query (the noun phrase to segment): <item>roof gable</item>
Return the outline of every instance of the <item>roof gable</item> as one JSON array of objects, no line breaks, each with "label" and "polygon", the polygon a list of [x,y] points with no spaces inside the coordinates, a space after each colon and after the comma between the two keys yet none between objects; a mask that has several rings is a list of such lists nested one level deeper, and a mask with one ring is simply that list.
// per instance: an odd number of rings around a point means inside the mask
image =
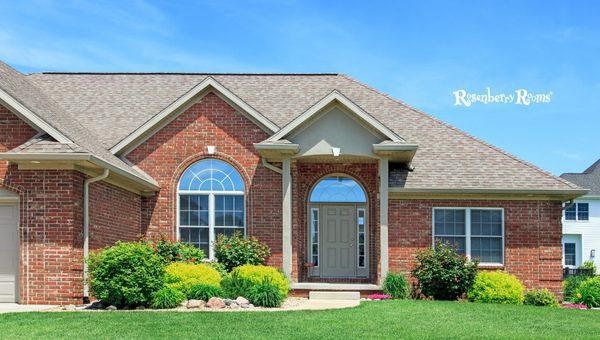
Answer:
[{"label": "roof gable", "polygon": [[219,97],[227,102],[271,135],[280,128],[213,78],[210,76],[196,85],[188,91],[134,131],[110,149],[113,154],[125,154],[139,144],[148,138],[171,121],[200,98],[211,92],[216,93]]}]

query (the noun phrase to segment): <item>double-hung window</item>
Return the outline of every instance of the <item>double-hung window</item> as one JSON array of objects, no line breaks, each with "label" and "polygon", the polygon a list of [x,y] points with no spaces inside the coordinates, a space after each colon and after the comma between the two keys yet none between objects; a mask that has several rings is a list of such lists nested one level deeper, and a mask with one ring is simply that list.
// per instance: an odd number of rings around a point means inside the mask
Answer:
[{"label": "double-hung window", "polygon": [[433,241],[456,247],[458,253],[465,255],[472,259],[477,259],[483,264],[503,264],[504,252],[504,231],[503,210],[494,208],[434,208],[433,213]]},{"label": "double-hung window", "polygon": [[574,221],[589,221],[589,203],[576,203],[572,204],[566,203],[565,206],[565,220]]},{"label": "double-hung window", "polygon": [[567,266],[575,267],[576,265],[576,244],[574,243],[565,243],[563,244],[564,256],[564,265]]}]

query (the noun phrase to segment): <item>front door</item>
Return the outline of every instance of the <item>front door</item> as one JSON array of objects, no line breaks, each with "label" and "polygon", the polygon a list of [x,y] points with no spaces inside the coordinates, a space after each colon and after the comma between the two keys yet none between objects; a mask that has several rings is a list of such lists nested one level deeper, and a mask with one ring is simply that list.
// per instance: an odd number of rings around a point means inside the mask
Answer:
[{"label": "front door", "polygon": [[321,263],[322,264],[321,273],[321,277],[356,277],[356,209],[354,205],[323,205],[321,208],[323,218],[322,243],[323,249]]}]

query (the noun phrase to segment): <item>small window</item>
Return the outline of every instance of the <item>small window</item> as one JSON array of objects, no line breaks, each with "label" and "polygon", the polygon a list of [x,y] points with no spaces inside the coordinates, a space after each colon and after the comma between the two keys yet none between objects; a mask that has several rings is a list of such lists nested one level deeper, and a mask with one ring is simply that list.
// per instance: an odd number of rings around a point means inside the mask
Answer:
[{"label": "small window", "polygon": [[589,203],[577,203],[573,204],[565,203],[565,220],[576,221],[589,221]]},{"label": "small window", "polygon": [[563,248],[564,246],[564,261],[565,266],[576,266],[576,244],[574,243],[564,243]]},{"label": "small window", "polygon": [[311,211],[311,256],[312,262],[315,267],[319,267],[319,209],[314,207]]},{"label": "small window", "polygon": [[358,248],[358,267],[362,268],[366,268],[366,228],[365,209],[361,208],[357,210],[357,232],[358,240],[357,244]]},{"label": "small window", "polygon": [[335,176],[323,179],[315,186],[310,196],[310,202],[317,203],[327,203],[331,202],[338,203],[366,203],[366,196],[361,186],[354,180],[347,177]]}]

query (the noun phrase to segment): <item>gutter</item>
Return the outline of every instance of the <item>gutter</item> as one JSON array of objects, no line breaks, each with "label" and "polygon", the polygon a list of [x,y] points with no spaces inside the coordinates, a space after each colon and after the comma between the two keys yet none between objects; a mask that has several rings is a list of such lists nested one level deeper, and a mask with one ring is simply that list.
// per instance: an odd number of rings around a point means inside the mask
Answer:
[{"label": "gutter", "polygon": [[110,170],[108,169],[104,169],[103,173],[99,176],[86,179],[84,182],[83,195],[84,193],[83,204],[83,236],[84,240],[83,247],[83,278],[84,282],[83,295],[83,303],[89,303],[89,287],[88,268],[87,259],[89,255],[89,185],[95,182],[100,181],[108,177]]}]

